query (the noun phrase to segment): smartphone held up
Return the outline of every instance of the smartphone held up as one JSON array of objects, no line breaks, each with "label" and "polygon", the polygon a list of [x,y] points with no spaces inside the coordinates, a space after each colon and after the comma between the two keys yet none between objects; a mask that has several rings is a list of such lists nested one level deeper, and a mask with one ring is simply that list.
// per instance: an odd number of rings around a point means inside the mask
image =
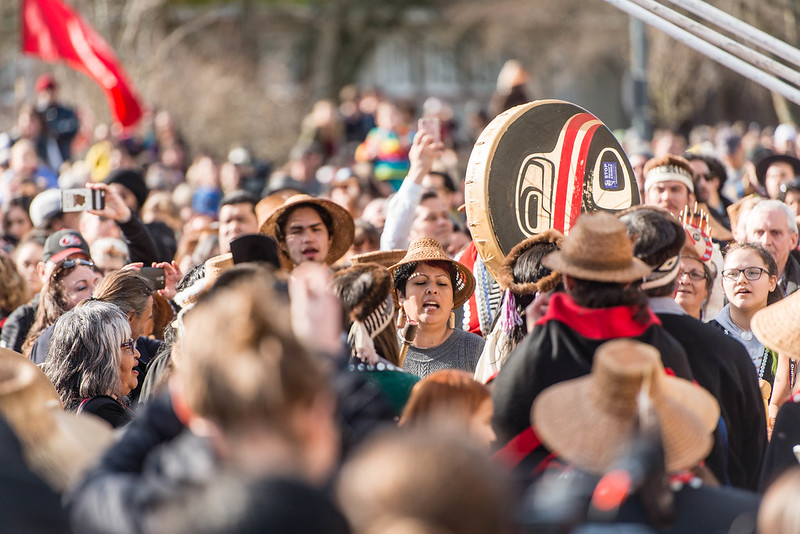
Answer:
[{"label": "smartphone held up", "polygon": [[421,117],[418,122],[418,130],[427,134],[433,138],[437,142],[441,142],[441,120],[437,117]]},{"label": "smartphone held up", "polygon": [[62,209],[63,212],[75,212],[93,210],[102,210],[105,206],[105,191],[85,188],[79,188],[77,189],[65,189],[61,191]]}]

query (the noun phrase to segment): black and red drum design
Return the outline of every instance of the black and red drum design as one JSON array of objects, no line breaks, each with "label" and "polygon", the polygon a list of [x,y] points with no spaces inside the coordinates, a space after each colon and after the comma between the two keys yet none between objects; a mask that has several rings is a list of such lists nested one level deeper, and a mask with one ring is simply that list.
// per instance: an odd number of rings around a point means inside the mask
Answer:
[{"label": "black and red drum design", "polygon": [[498,116],[486,127],[473,148],[468,164],[465,188],[467,220],[479,253],[492,274],[496,275],[504,257],[515,245],[524,239],[551,228],[567,234],[581,213],[601,210],[616,212],[638,204],[640,200],[633,170],[619,142],[602,122],[586,110],[568,102],[556,100],[542,100],[514,107]]}]

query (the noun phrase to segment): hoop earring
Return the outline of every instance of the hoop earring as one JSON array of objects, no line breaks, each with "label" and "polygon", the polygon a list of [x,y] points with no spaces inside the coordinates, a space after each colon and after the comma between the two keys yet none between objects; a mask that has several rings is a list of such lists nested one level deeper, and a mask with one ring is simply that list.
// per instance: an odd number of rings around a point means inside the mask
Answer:
[{"label": "hoop earring", "polygon": [[399,311],[398,316],[396,321],[396,325],[397,329],[401,329],[405,326],[407,318],[405,310],[401,307]]},{"label": "hoop earring", "polygon": [[449,328],[454,329],[455,329],[455,314],[452,310],[449,316],[448,324]]}]

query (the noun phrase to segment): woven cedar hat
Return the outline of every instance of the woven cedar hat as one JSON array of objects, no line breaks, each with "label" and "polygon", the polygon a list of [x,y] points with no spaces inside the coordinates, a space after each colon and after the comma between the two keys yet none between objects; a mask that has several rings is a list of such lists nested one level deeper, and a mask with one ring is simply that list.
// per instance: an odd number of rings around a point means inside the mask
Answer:
[{"label": "woven cedar hat", "polygon": [[559,383],[544,390],[533,403],[531,418],[537,433],[549,448],[577,467],[592,473],[603,474],[623,454],[635,434],[638,415],[638,397],[643,388],[649,386],[649,394],[659,420],[667,472],[674,472],[694,466],[708,455],[713,444],[712,433],[718,422],[719,406],[710,393],[686,380],[666,375],[658,350],[649,345],[628,339],[617,339],[601,345],[595,353],[591,375]]},{"label": "woven cedar hat", "polygon": [[569,234],[564,240],[561,249],[550,254],[543,259],[542,264],[551,269],[579,279],[605,282],[628,283],[645,277],[652,270],[645,263],[634,257],[632,244],[624,224],[612,214],[604,212],[585,213],[580,216]]},{"label": "woven cedar hat", "polygon": [[403,259],[407,251],[404,249],[395,249],[391,250],[383,250],[368,252],[351,256],[350,260],[352,264],[376,263],[385,267],[389,268]]},{"label": "woven cedar hat", "polygon": [[[333,222],[333,228],[329,250],[325,261],[328,265],[332,265],[345,254],[352,244],[354,239],[354,222],[349,212],[337,204],[329,200],[312,197],[304,194],[298,194],[290,197],[268,217],[261,228],[262,233],[273,236],[280,244],[282,240],[279,235],[281,232],[278,223],[285,214],[298,207],[315,205],[320,207],[330,215]],[[281,258],[288,260],[288,256],[283,250],[279,249]]]},{"label": "woven cedar hat", "polygon": [[255,206],[257,221],[261,233],[266,233],[264,226],[266,222],[273,213],[277,209],[289,198],[300,193],[299,191],[288,189],[270,194],[261,199]]},{"label": "woven cedar hat", "polygon": [[758,340],[768,348],[781,354],[795,359],[800,357],[800,330],[796,327],[800,319],[800,292],[796,292],[758,311],[751,319],[751,328]]},{"label": "woven cedar hat", "polygon": [[91,415],[77,415],[64,412],[58,394],[47,376],[31,361],[19,354],[8,349],[0,348],[0,411],[20,440],[27,464],[54,489],[61,492],[71,488],[112,441],[112,429],[107,423]]},{"label": "woven cedar hat", "polygon": [[547,292],[553,290],[561,281],[561,273],[557,271],[552,271],[547,275],[534,282],[517,282],[514,276],[513,270],[518,260],[522,254],[533,248],[551,244],[555,244],[557,248],[561,248],[564,238],[562,233],[553,229],[548,229],[536,235],[526,239],[514,246],[504,260],[498,273],[497,281],[503,290],[509,290],[516,295],[532,295],[538,292]]},{"label": "woven cedar hat", "polygon": [[475,290],[475,280],[473,275],[467,267],[460,263],[449,258],[442,246],[435,238],[420,238],[411,243],[404,258],[389,269],[394,277],[398,267],[405,264],[420,262],[442,261],[450,263],[456,270],[456,285],[453,289],[454,308],[458,307],[468,300]]},{"label": "woven cedar hat", "polygon": [[234,267],[233,256],[230,252],[211,257],[205,261],[205,270],[204,285],[206,289],[210,288],[219,277],[226,271]]}]

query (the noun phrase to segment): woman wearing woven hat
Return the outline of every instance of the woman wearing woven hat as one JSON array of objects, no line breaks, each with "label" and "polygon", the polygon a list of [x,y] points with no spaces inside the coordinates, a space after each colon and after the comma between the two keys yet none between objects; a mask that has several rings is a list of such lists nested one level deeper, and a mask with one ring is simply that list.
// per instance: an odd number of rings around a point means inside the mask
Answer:
[{"label": "woman wearing woven hat", "polygon": [[555,289],[561,282],[561,275],[543,266],[541,261],[544,256],[560,248],[564,236],[556,230],[549,229],[517,244],[506,257],[498,274],[498,282],[504,291],[502,304],[498,314],[499,318],[488,337],[475,372],[475,379],[483,383],[495,376],[510,354],[528,333],[527,323],[524,319],[526,308],[539,293],[547,293]]},{"label": "woman wearing woven hat", "polygon": [[354,236],[354,221],[345,209],[333,202],[301,194],[290,197],[270,215],[261,228],[261,232],[274,238],[278,241],[282,264],[289,270],[305,261],[310,261],[332,265],[344,255],[351,246]]},{"label": "woman wearing woven hat", "polygon": [[[529,416],[540,438],[558,457],[588,476],[561,477],[561,481],[583,482],[585,487],[573,486],[570,494],[575,503],[563,503],[573,511],[570,525],[587,521],[600,521],[612,532],[615,525],[645,524],[661,532],[728,532],[735,521],[752,521],[760,501],[755,494],[731,488],[707,487],[702,484],[703,469],[697,467],[712,447],[711,435],[720,413],[718,404],[710,393],[689,381],[668,375],[663,368],[658,351],[652,346],[631,340],[622,339],[607,342],[598,348],[590,374],[547,387],[534,402]],[[534,494],[534,513],[547,506],[552,514],[554,495],[564,495],[552,480],[545,480]],[[547,504],[540,501],[544,489],[546,494]]]},{"label": "woman wearing woven hat", "polygon": [[634,338],[654,346],[660,351],[665,366],[681,377],[692,378],[685,351],[678,342],[666,332],[649,307],[638,283],[651,271],[647,265],[633,256],[633,247],[624,224],[610,213],[582,214],[558,251],[552,252],[542,260],[544,266],[561,273],[566,293],[554,293],[550,298],[546,313],[508,359],[494,382],[493,397],[495,408],[494,426],[498,436],[499,457],[523,476],[529,477],[549,453],[539,445],[527,415],[531,404],[542,389],[558,382],[590,373],[594,353],[598,346],[608,340],[622,337]]},{"label": "woman wearing woven hat", "polygon": [[411,243],[405,258],[390,268],[394,279],[395,294],[401,307],[400,315],[418,323],[418,331],[403,363],[403,368],[421,378],[441,369],[456,368],[473,373],[485,341],[477,335],[455,329],[453,309],[459,307],[470,297],[475,287],[474,277],[465,266],[449,258],[439,242],[431,238],[421,238]]}]

